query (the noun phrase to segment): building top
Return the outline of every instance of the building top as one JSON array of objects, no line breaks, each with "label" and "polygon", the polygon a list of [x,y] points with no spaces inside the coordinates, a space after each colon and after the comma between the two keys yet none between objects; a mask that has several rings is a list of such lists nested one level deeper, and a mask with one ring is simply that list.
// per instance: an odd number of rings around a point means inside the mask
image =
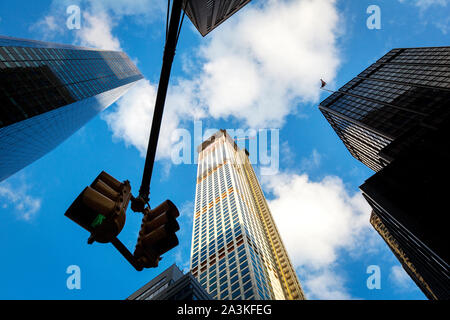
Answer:
[{"label": "building top", "polygon": [[[379,171],[389,163],[399,154],[400,150],[405,150],[419,138],[417,126],[437,128],[447,116],[450,97],[450,47],[426,47],[422,48],[398,48],[390,51],[320,103],[319,108],[352,155],[375,171]],[[395,141],[393,147],[386,148]]]},{"label": "building top", "polygon": [[199,145],[197,149],[198,153],[202,152],[204,150],[210,145],[223,136],[225,136],[228,141],[232,144],[235,150],[239,149],[236,143],[233,139],[227,132],[225,129],[221,129],[209,138],[204,141],[201,145]]},{"label": "building top", "polygon": [[0,35],[0,46],[8,46],[12,45],[19,45],[23,47],[38,47],[47,48],[64,49],[77,50],[98,51],[115,51],[113,50],[107,50],[78,46],[66,44],[62,44],[51,42],[18,38]]},{"label": "building top", "polygon": [[127,298],[127,300],[138,300],[146,294],[150,295],[154,293],[160,289],[164,284],[170,282],[171,280],[176,281],[182,277],[183,277],[182,271],[174,264],[167,269],[138,290]]},{"label": "building top", "polygon": [[174,264],[127,298],[127,300],[212,300],[212,298],[202,287],[190,272],[185,274]]},{"label": "building top", "polygon": [[[422,73],[419,78],[415,77],[413,65],[421,65],[446,66],[450,65],[450,58],[448,54],[450,51],[450,46],[443,46],[441,47],[405,48],[399,48],[393,49],[379,59],[327,98],[320,103],[320,107],[329,107],[346,93],[353,93],[357,96],[357,92],[353,92],[360,84],[369,79],[377,81],[393,81],[410,84],[411,83],[422,86],[434,87],[445,90],[450,90],[449,79],[445,80],[445,76],[441,81],[437,80],[430,83],[429,81],[434,77],[428,78],[426,76],[435,75],[434,68],[428,73]],[[411,65],[412,69],[390,70],[395,72],[387,75],[386,64],[406,64]],[[372,94],[364,96],[366,99],[371,98],[380,102],[384,102],[389,96],[384,99],[378,97],[372,93]],[[405,108],[405,111],[420,113],[421,110],[413,110]],[[409,78],[403,76],[407,74]]]},{"label": "building top", "polygon": [[209,0],[185,0],[183,6],[185,12],[199,32],[204,36],[205,36],[217,27],[250,2],[250,0],[217,0],[213,1]]}]

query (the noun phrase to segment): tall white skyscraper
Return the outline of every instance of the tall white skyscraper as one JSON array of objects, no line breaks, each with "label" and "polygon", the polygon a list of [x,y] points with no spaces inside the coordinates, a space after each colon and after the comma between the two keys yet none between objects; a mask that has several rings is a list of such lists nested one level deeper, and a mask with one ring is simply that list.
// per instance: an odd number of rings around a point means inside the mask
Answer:
[{"label": "tall white skyscraper", "polygon": [[191,255],[191,272],[214,299],[227,300],[283,300],[288,299],[299,300],[306,299],[274,222],[263,193],[249,159],[247,150],[240,150],[225,130],[221,130],[198,147],[199,154],[194,216],[194,222]]}]

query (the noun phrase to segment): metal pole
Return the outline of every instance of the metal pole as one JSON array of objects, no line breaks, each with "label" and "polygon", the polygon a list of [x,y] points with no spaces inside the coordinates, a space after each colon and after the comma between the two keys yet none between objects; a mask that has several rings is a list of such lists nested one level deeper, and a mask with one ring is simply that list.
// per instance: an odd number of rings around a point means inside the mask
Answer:
[{"label": "metal pole", "polygon": [[155,106],[150,136],[144,168],[143,176],[138,198],[132,200],[132,208],[134,211],[141,212],[144,210],[145,204],[149,202],[150,185],[155,158],[160,130],[170,77],[172,66],[177,44],[177,38],[181,15],[182,9],[182,4],[183,0],[174,0],[173,2],[168,34],[164,51],[163,62],[158,89]]},{"label": "metal pole", "polygon": [[143,269],[142,265],[140,265],[134,256],[116,236],[111,242],[113,245],[125,258],[137,271],[142,271]]}]

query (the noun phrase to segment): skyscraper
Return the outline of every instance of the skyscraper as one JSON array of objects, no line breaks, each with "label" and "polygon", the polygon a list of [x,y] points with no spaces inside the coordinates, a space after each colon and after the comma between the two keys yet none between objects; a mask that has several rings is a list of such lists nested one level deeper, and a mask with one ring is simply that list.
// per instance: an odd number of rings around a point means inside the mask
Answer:
[{"label": "skyscraper", "polygon": [[213,1],[197,0],[183,0],[183,6],[184,10],[194,25],[201,34],[205,36],[217,27],[250,2],[250,0],[217,0]]},{"label": "skyscraper", "polygon": [[305,299],[300,283],[280,237],[249,159],[247,150],[240,150],[225,130],[221,130],[198,147],[199,153],[194,215],[194,223],[191,254],[191,272],[214,299],[227,300],[242,300]]},{"label": "skyscraper", "polygon": [[[322,102],[319,108],[352,155],[374,171],[378,171],[393,160],[399,152],[419,139],[422,131],[427,128],[437,128],[450,113],[448,106],[450,102],[450,47],[437,47],[435,48],[419,48],[397,49],[392,50]],[[395,144],[387,148],[395,140]],[[418,132],[416,125],[420,127]]]},{"label": "skyscraper", "polygon": [[436,295],[435,295],[430,287],[425,280],[421,275],[415,266],[410,260],[400,244],[397,241],[391,234],[386,226],[378,216],[372,211],[370,222],[375,229],[380,235],[400,262],[403,267],[408,274],[416,283],[426,295],[430,299],[437,299]]},{"label": "skyscraper", "polygon": [[127,298],[127,300],[173,300],[180,301],[187,300],[185,301],[200,300],[211,300],[211,298],[205,290],[200,285],[196,279],[189,273],[185,274],[174,264]]},{"label": "skyscraper", "polygon": [[[447,169],[450,159],[449,139],[450,135],[450,120],[442,129],[430,132],[408,149],[402,152],[399,156],[383,169],[365,181],[361,188],[363,195],[372,207],[373,213],[384,226],[415,270],[411,277],[429,299],[450,299],[450,248],[448,238],[448,226],[450,222],[448,215],[448,189],[446,185],[450,179],[450,174]],[[402,263],[407,273],[408,268]]]},{"label": "skyscraper", "polygon": [[450,47],[394,49],[321,103],[319,107],[352,155],[377,173],[366,181],[360,188],[373,210],[371,222],[401,262],[404,268],[429,299],[450,299],[450,251],[447,233],[449,219],[446,213],[448,206],[446,185],[450,179],[447,167],[450,160],[449,138],[450,133]]},{"label": "skyscraper", "polygon": [[134,84],[143,77],[125,53],[101,50],[0,36],[0,181],[7,178],[52,150],[99,113],[117,100]]}]

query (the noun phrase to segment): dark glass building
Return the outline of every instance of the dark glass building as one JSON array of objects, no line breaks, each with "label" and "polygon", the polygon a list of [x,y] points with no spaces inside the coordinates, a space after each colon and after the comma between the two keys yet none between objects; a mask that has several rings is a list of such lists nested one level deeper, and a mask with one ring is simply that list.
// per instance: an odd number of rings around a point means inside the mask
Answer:
[{"label": "dark glass building", "polygon": [[401,264],[404,269],[407,273],[425,294],[429,299],[437,299],[437,297],[434,293],[419,271],[411,261],[405,251],[395,237],[390,233],[388,228],[379,217],[375,212],[372,212],[370,222],[374,228],[384,240]]},{"label": "dark glass building", "polygon": [[[420,133],[415,133],[413,128],[419,125],[424,128],[436,128],[450,112],[450,47],[438,47],[434,48],[420,48],[394,49],[380,59],[321,103],[319,108],[352,155],[374,171],[378,171],[393,160],[399,152],[420,137]],[[401,136],[409,138],[399,140],[395,145],[385,148]]]},{"label": "dark glass building", "polygon": [[250,2],[250,0],[213,0],[215,1],[207,0],[184,0],[183,5],[184,10],[194,25],[203,36],[205,36]]},{"label": "dark glass building", "polygon": [[175,264],[170,267],[127,298],[127,300],[174,300],[179,301],[208,300],[212,300],[208,293],[203,289],[195,278],[190,273],[184,274]]},{"label": "dark glass building", "polygon": [[0,181],[7,178],[52,150],[95,116],[116,101],[134,84],[143,77],[125,53],[92,49],[30,40],[26,40],[0,36]]},{"label": "dark glass building", "polygon": [[[372,207],[374,213],[383,224],[415,270],[412,278],[422,290],[429,299],[450,299],[450,252],[448,232],[450,223],[448,215],[448,184],[450,180],[450,174],[447,168],[450,161],[450,121],[448,121],[438,130],[422,131],[422,137],[407,150],[405,150],[388,165],[369,179],[360,187],[364,196]],[[407,268],[404,269],[411,275]]]},{"label": "dark glass building", "polygon": [[360,187],[373,210],[371,222],[400,261],[407,272],[429,299],[450,299],[450,283],[448,225],[448,194],[450,151],[450,47],[394,49],[321,103],[319,108],[354,157],[377,172]]}]

